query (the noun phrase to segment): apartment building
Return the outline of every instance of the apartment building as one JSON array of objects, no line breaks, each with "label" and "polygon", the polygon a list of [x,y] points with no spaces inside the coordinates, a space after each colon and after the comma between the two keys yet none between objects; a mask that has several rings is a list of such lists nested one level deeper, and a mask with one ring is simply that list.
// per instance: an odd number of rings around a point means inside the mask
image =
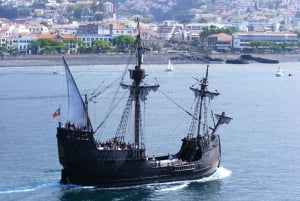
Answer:
[{"label": "apartment building", "polygon": [[34,35],[30,33],[19,33],[21,34],[11,36],[8,40],[9,42],[10,40],[9,44],[11,44],[10,48],[16,51],[15,53],[25,54],[29,54],[28,49],[29,44],[33,41],[37,39],[38,38]]},{"label": "apartment building", "polygon": [[249,48],[249,43],[254,40],[259,40],[277,43],[284,43],[299,42],[299,37],[298,39],[297,34],[290,32],[237,32],[232,34],[232,46],[234,50],[243,51],[241,50]]},{"label": "apartment building", "polygon": [[134,29],[132,28],[127,27],[119,23],[115,22],[104,22],[106,23],[98,24],[93,24],[83,25],[79,26],[78,34],[77,34],[76,38],[81,40],[86,43],[86,44],[89,48],[92,44],[92,41],[95,40],[109,41],[113,38],[122,35],[127,35],[134,36]]}]

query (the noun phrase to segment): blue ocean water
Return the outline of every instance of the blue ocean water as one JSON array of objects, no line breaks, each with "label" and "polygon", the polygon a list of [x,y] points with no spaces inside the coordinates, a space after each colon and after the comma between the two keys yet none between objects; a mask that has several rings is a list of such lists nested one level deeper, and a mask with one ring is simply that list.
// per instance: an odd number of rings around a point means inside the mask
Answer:
[{"label": "blue ocean water", "polygon": [[[221,166],[213,176],[202,180],[177,182],[164,184],[153,184],[124,188],[112,188],[108,189],[59,184],[61,166],[58,160],[56,133],[57,122],[66,118],[66,87],[63,66],[48,67],[0,68],[0,200],[8,201],[19,200],[31,201],[36,200],[61,201],[92,200],[183,200],[268,200],[277,201],[288,200],[295,201],[300,200],[300,125],[299,108],[300,92],[300,69],[298,63],[280,63],[286,74],[282,77],[274,77],[279,64],[254,64],[245,65],[211,64],[209,72],[209,83],[212,89],[216,89],[221,93],[212,104],[216,113],[225,111],[227,115],[233,117],[233,121],[228,125],[221,127],[218,131],[221,137],[222,151]],[[162,94],[165,94],[188,111],[195,100],[188,87],[195,83],[194,78],[203,78],[206,65],[190,64],[188,65],[175,65],[175,72],[165,72],[166,65],[143,65],[147,73],[147,82],[157,82],[161,85],[159,91],[150,93],[146,103],[145,128],[145,141],[148,154],[175,153],[179,148],[180,140],[186,133],[189,125],[190,117]],[[96,89],[102,90],[124,72],[124,66],[70,66],[80,89],[83,93],[91,94]],[[102,93],[95,103],[90,103],[90,116],[95,128],[105,118],[111,97],[121,97],[115,94],[115,87]],[[116,131],[122,106],[120,106],[119,112],[111,115],[113,121],[108,122],[104,131],[95,136],[101,139],[108,139]],[[51,115],[60,106],[62,115],[54,120]],[[294,76],[286,76],[290,72]],[[120,89],[120,95],[124,92]]]}]

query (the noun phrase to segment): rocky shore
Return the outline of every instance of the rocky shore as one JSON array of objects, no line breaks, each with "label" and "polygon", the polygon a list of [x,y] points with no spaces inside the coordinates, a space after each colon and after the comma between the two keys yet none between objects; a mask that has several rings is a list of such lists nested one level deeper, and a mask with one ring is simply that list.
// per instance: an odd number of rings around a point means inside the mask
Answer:
[{"label": "rocky shore", "polygon": [[[135,60],[134,55],[122,54],[83,54],[79,55],[64,55],[69,65],[103,65],[134,64]],[[62,59],[63,55],[33,55],[27,56],[5,56],[1,57],[0,62],[0,67],[15,67],[38,66],[62,66],[63,64]],[[144,57],[144,64],[167,64],[169,58],[178,58],[179,55],[169,54],[149,54]],[[280,63],[285,62],[299,62],[300,56],[299,54],[272,54],[258,55],[252,54],[253,56],[257,56],[266,58],[279,60]],[[201,60],[197,60],[186,58],[181,55],[179,56],[184,59],[179,59],[173,60],[173,64],[203,63],[207,63]],[[210,57],[215,58],[220,58],[224,60],[229,59],[239,58],[240,54],[211,54]],[[221,63],[219,62],[211,62],[214,63]]]}]

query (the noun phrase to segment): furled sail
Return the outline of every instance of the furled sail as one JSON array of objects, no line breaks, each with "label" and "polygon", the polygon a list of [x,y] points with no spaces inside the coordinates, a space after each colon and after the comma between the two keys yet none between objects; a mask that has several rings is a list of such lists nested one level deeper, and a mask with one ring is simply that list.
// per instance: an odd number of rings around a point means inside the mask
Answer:
[{"label": "furled sail", "polygon": [[217,120],[219,123],[220,124],[229,124],[232,119],[233,118],[225,116],[225,113],[220,114],[222,115],[216,114],[215,115],[215,116]]},{"label": "furled sail", "polygon": [[[202,97],[208,97],[209,99],[213,99],[214,97],[219,95],[221,93],[219,93],[215,91],[216,92],[210,92],[212,91],[205,90],[204,92],[204,96]],[[200,96],[202,91],[200,90],[202,89],[190,87],[191,90],[195,92],[194,93],[195,97],[199,97]]]},{"label": "furled sail", "polygon": [[68,97],[68,121],[72,124],[74,123],[76,126],[84,128],[84,127],[87,128],[87,124],[88,120],[87,113],[85,107],[85,105],[83,101],[80,93],[74,79],[66,62],[64,56],[63,58],[65,69],[67,83]]},{"label": "furled sail", "polygon": [[[146,100],[148,95],[150,91],[156,91],[159,87],[159,85],[158,84],[152,85],[148,85],[144,83],[140,84],[140,96],[139,96],[141,101],[145,101]],[[130,88],[131,91],[133,91],[135,87],[134,85],[130,85],[122,83],[121,84],[122,88],[126,89]]]}]

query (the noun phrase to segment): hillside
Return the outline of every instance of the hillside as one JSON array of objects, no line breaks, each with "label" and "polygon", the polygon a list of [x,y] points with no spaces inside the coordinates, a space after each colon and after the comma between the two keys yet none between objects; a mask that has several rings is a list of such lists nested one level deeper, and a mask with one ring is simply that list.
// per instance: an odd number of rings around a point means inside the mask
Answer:
[{"label": "hillside", "polygon": [[147,19],[158,21],[174,19],[178,20],[182,20],[191,19],[191,15],[189,13],[189,9],[193,8],[199,4],[197,0],[149,0],[145,1],[129,0],[118,0],[118,11],[121,15],[124,14],[138,14],[143,16]]}]

